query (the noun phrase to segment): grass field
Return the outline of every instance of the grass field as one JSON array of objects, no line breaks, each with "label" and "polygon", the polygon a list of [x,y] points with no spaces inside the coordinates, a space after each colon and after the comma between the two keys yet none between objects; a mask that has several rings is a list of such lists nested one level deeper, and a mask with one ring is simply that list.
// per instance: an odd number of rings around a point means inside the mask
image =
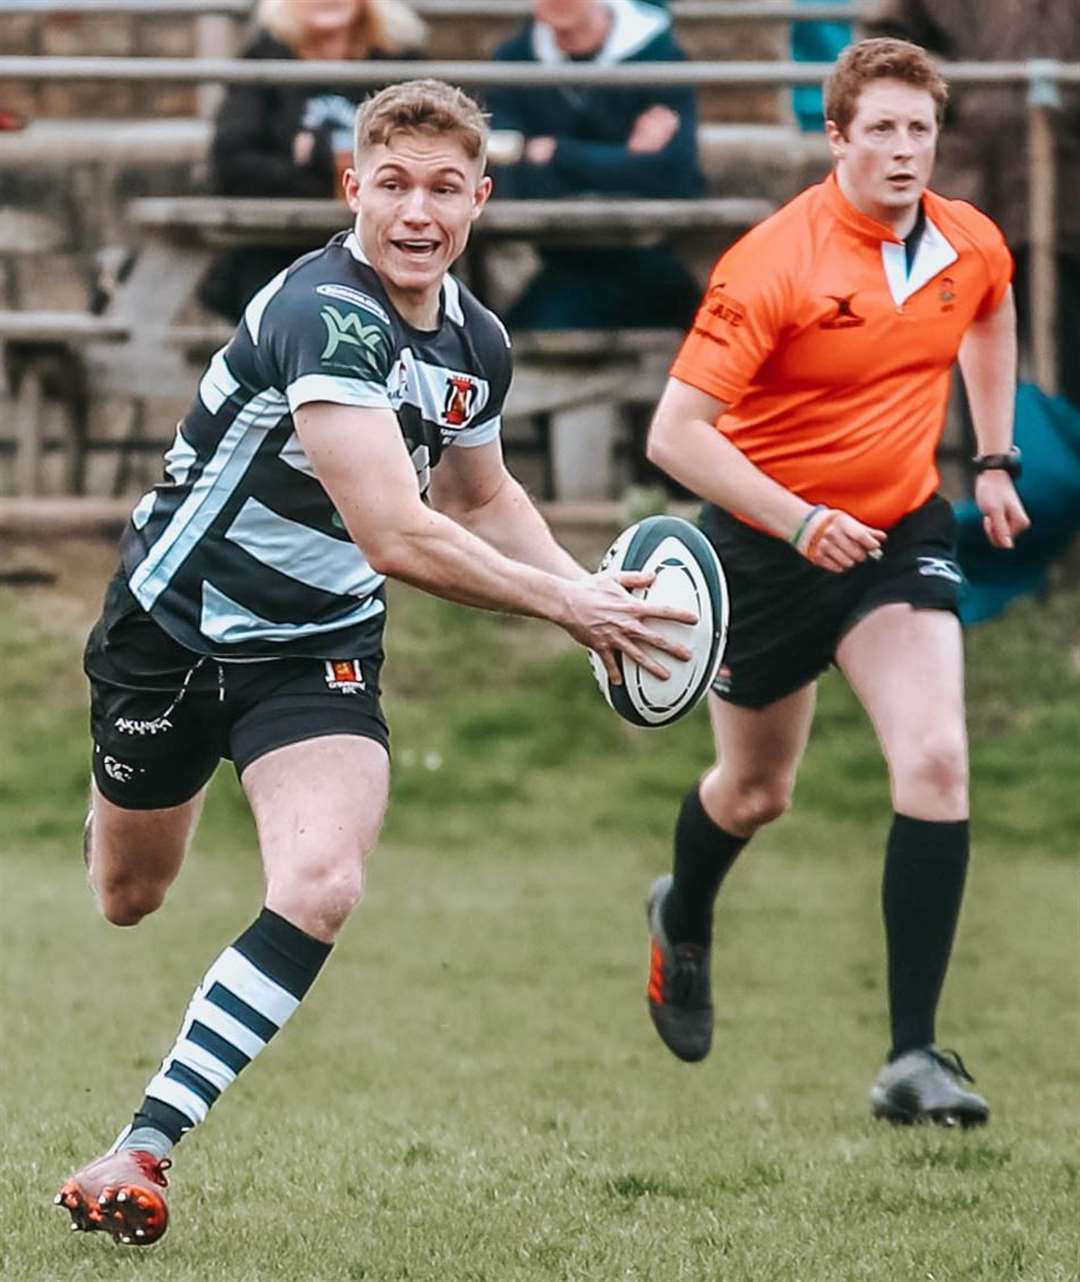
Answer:
[{"label": "grass field", "polygon": [[884,771],[861,713],[839,679],[824,680],[819,720],[792,814],[757,839],[725,889],[717,930],[717,1045],[703,1066],[680,1065],[657,1041],[645,1014],[643,897],[650,878],[666,866],[677,799],[709,757],[704,716],[662,732],[632,732],[602,706],[582,656],[539,625],[475,615],[403,591],[395,595],[386,700],[395,733],[395,799],[364,907],[350,925],[309,1003],[177,1154],[170,1235],[150,1252],[122,1251],[100,1236],[71,1235],[50,1200],[58,1180],[112,1140],[172,1037],[195,980],[258,910],[260,882],[251,826],[231,773],[220,771],[189,863],[165,909],[133,932],[108,927],[94,913],[76,850],[85,801],[87,746],[79,651],[111,554],[95,545],[65,545],[37,555],[62,572],[58,585],[0,593],[0,910],[4,972],[0,1275],[7,1282],[150,1278],[158,1282],[263,1282],[267,1279],[392,1282],[684,1282],[1072,1282],[1080,1276],[1077,1036],[1077,848],[1080,843],[1080,596],[1024,605],[970,637],[976,859],[940,1032],[966,1056],[995,1112],[984,1132],[897,1131],[869,1121],[866,1094],[885,1047],[878,885],[888,801]]}]

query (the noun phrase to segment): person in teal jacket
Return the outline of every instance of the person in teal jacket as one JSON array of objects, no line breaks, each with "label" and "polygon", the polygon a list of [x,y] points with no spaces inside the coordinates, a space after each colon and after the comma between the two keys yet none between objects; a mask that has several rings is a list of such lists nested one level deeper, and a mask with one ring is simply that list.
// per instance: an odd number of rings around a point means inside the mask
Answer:
[{"label": "person in teal jacket", "polygon": [[[695,91],[685,87],[660,88],[520,87],[491,88],[486,96],[494,130],[518,141],[519,157],[494,172],[496,195],[507,198],[548,198],[591,194],[614,197],[693,198],[705,192],[697,154]],[[685,327],[693,317],[701,287],[668,247],[602,249],[584,246],[580,249],[541,249],[542,269],[507,313],[510,329]],[[656,5],[632,0],[533,0],[533,17],[493,54],[497,60],[557,64],[571,62],[606,64],[686,60],[672,33],[670,15]]]}]

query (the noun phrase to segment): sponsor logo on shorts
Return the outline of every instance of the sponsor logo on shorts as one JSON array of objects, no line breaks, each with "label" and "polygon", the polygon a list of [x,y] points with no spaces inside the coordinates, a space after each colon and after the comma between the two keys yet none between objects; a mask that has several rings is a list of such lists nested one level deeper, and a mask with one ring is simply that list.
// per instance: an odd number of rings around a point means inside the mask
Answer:
[{"label": "sponsor logo on shorts", "polygon": [[957,584],[963,584],[963,577],[955,563],[945,558],[926,556],[917,557],[918,565],[918,572],[921,576],[934,577],[940,577]]},{"label": "sponsor logo on shorts", "polygon": [[363,292],[344,285],[332,284],[325,284],[317,287],[316,292],[320,295],[334,298],[363,308],[380,319],[387,325],[391,324],[390,318],[383,307],[371,296]]},{"label": "sponsor logo on shorts", "polygon": [[366,684],[362,672],[361,661],[357,659],[325,661],[325,678],[328,688],[350,694],[366,690]]},{"label": "sponsor logo on shorts", "polygon": [[105,755],[103,759],[103,767],[109,778],[118,783],[123,784],[130,783],[137,774],[143,773],[143,769],[126,762],[121,761],[110,755]]},{"label": "sponsor logo on shorts", "polygon": [[155,736],[169,732],[174,728],[173,724],[167,716],[162,715],[151,720],[145,720],[121,717],[117,718],[114,722],[115,729],[121,734],[136,736]]},{"label": "sponsor logo on shorts", "polygon": [[820,327],[824,329],[842,329],[863,326],[866,322],[865,318],[855,312],[852,301],[857,294],[853,293],[845,296],[828,295],[824,296],[834,303],[835,309],[833,313],[820,320]]}]

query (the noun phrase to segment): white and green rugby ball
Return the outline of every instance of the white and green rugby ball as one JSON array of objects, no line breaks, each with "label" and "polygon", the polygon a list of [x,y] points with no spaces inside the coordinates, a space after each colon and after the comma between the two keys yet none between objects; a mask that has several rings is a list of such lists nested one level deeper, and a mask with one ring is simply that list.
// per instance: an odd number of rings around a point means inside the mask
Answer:
[{"label": "white and green rugby ball", "polygon": [[722,567],[712,545],[696,526],[676,516],[650,516],[622,531],[600,562],[600,571],[642,571],[656,574],[651,586],[632,593],[652,603],[690,611],[698,617],[694,626],[655,619],[645,620],[650,629],[689,648],[692,656],[684,662],[657,651],[670,676],[662,681],[623,653],[615,653],[623,680],[621,685],[611,685],[600,657],[589,651],[591,666],[605,701],[624,719],[637,726],[664,726],[680,719],[700,701],[714,681],[725,651],[730,603]]}]

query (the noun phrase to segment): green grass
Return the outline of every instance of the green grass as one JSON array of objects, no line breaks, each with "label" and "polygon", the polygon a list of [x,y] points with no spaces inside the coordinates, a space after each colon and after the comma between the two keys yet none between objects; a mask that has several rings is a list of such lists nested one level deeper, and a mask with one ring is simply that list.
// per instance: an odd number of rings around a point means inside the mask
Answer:
[{"label": "green grass", "polygon": [[260,881],[250,821],[230,771],[220,771],[191,858],[166,908],[135,931],[111,929],[94,914],[77,855],[88,753],[79,648],[109,557],[91,546],[55,551],[65,570],[56,588],[0,595],[0,911],[4,964],[0,1275],[8,1282],[148,1277],[165,1282],[262,1282],[269,1279],[485,1282],[730,1279],[734,1282],[1074,1282],[1078,1275],[1076,1032],[1078,782],[1080,597],[1025,604],[970,636],[976,861],[942,1018],[943,1039],[965,1052],[995,1110],[985,1132],[891,1131],[869,1121],[865,1099],[885,1038],[877,895],[889,793],[873,738],[843,682],[828,678],[793,813],[758,838],[724,890],[716,962],[720,1004],[715,1052],[701,1067],[679,1065],[657,1042],[645,1016],[642,900],[649,878],[667,864],[673,813],[685,786],[710,758],[704,716],[662,732],[633,732],[602,706],[582,656],[539,625],[480,616],[401,591],[394,600],[386,701],[395,733],[394,801],[364,907],[348,928],[310,1002],[178,1153],[171,1234],[152,1252],[122,1252],[97,1236],[69,1235],[49,1199],[58,1179],[113,1138],[166,1048],[201,969],[258,909]]}]

